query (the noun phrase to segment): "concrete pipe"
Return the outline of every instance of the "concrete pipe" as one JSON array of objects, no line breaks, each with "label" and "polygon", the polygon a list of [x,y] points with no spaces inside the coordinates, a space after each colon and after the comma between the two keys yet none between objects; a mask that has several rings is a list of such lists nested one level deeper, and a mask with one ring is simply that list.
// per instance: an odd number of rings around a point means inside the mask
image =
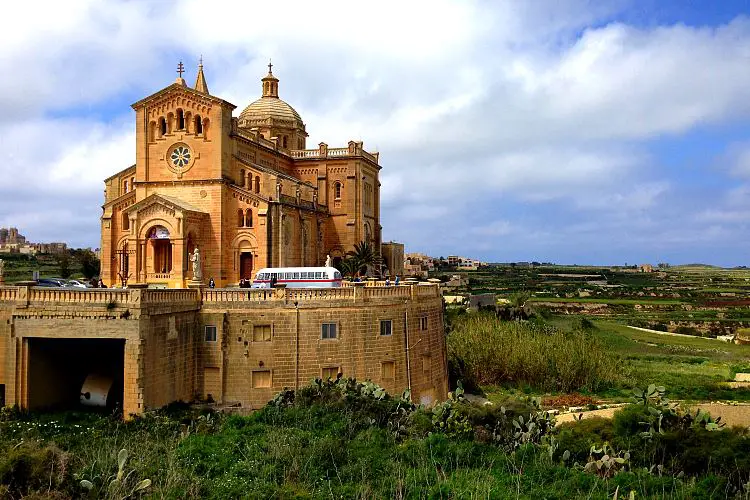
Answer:
[{"label": "concrete pipe", "polygon": [[109,394],[113,384],[112,378],[96,374],[89,374],[85,380],[81,389],[80,397],[80,401],[83,406],[98,407],[106,407]]}]

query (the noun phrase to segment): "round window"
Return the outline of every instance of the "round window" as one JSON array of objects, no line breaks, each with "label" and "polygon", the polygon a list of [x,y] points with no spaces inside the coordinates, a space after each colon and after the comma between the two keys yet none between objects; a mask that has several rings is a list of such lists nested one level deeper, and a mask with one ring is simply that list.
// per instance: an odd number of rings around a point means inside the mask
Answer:
[{"label": "round window", "polygon": [[182,145],[178,145],[172,149],[170,156],[171,161],[173,166],[179,169],[183,168],[189,164],[191,159],[191,153],[190,149],[186,146]]}]

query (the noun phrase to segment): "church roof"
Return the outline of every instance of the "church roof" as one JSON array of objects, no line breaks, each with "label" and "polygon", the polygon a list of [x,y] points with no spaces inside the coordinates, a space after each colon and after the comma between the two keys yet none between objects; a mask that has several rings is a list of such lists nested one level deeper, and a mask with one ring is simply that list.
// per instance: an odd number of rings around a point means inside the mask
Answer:
[{"label": "church roof", "polygon": [[270,118],[291,121],[298,127],[303,128],[304,125],[298,112],[291,106],[280,98],[271,96],[265,96],[258,99],[246,107],[239,116],[240,121],[246,121],[262,120]]},{"label": "church roof", "polygon": [[157,92],[138,101],[130,106],[135,109],[139,108],[139,107],[170,93],[175,90],[178,90],[201,98],[208,99],[218,104],[226,105],[232,109],[236,109],[236,105],[224,100],[191,88],[185,85],[177,83],[173,83]]},{"label": "church roof", "polygon": [[272,126],[286,128],[295,128],[304,131],[305,126],[298,112],[291,106],[280,98],[278,92],[278,79],[271,73],[272,65],[269,61],[269,72],[262,80],[262,97],[254,101],[243,110],[239,116],[239,126],[243,128],[250,128],[258,126]]}]

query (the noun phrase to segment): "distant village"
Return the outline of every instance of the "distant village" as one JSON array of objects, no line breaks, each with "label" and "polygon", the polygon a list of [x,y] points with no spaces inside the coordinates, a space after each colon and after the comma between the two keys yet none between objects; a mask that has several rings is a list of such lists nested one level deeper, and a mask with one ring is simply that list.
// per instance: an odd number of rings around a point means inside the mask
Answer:
[{"label": "distant village", "polygon": [[62,253],[67,250],[67,244],[62,242],[38,243],[29,242],[25,236],[19,233],[18,229],[14,227],[6,228],[4,227],[0,229],[0,254],[25,254],[29,255],[44,254],[53,254]]}]

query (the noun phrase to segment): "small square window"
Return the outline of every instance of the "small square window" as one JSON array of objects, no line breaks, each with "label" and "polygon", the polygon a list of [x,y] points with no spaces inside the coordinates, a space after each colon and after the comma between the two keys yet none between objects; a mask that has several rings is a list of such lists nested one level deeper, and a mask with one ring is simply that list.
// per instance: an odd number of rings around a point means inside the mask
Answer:
[{"label": "small square window", "polygon": [[325,380],[331,379],[332,380],[336,380],[338,376],[339,372],[339,367],[326,367],[322,369],[322,379]]},{"label": "small square window", "polygon": [[336,323],[323,323],[321,327],[321,339],[337,339],[337,327]]},{"label": "small square window", "polygon": [[428,329],[428,319],[426,316],[420,318],[420,330],[425,331]]},{"label": "small square window", "polygon": [[391,380],[395,378],[395,361],[385,361],[381,363],[381,379],[386,380]]},{"label": "small square window", "polygon": [[264,371],[253,371],[251,377],[252,388],[271,388],[271,370],[266,370]]},{"label": "small square window", "polygon": [[383,336],[391,336],[392,334],[392,320],[381,320],[380,323],[380,335]]},{"label": "small square window", "polygon": [[422,369],[424,373],[429,373],[431,370],[431,356],[429,355],[423,355],[422,358]]},{"label": "small square window", "polygon": [[271,325],[254,325],[253,330],[253,342],[270,342],[272,337]]},{"label": "small square window", "polygon": [[206,325],[205,328],[205,341],[208,342],[216,342],[217,340],[217,327],[213,325]]}]

